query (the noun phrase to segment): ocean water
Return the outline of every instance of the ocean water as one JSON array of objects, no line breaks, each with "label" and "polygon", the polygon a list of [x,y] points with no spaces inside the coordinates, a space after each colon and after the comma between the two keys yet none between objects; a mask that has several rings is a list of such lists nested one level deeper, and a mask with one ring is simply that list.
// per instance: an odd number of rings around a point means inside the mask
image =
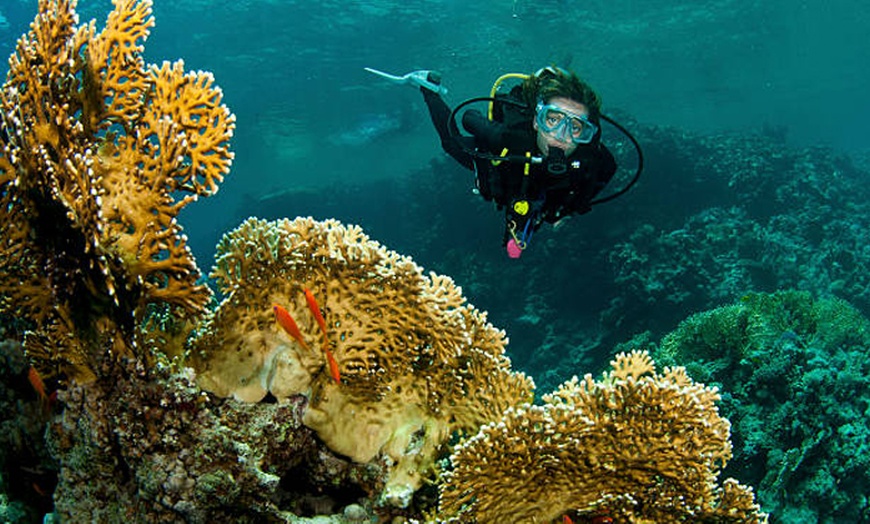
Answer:
[{"label": "ocean water", "polygon": [[[606,110],[622,110],[649,125],[677,126],[692,131],[754,131],[764,126],[786,130],[790,144],[827,144],[847,152],[865,148],[870,131],[870,105],[865,97],[870,87],[870,46],[860,44],[870,22],[870,7],[857,0],[758,1],[754,0],[629,0],[574,2],[558,0],[420,1],[155,0],[155,23],[145,51],[151,63],[184,58],[188,69],[212,70],[239,122],[234,142],[237,161],[219,196],[189,209],[186,221],[196,252],[207,260],[220,232],[237,223],[243,198],[302,188],[400,178],[442,155],[419,95],[410,88],[388,85],[362,70],[367,66],[398,74],[421,68],[441,70],[451,103],[486,94],[495,78],[505,72],[529,72],[552,62],[575,70],[600,91]],[[0,55],[7,55],[36,12],[36,0],[5,0],[0,7]],[[365,126],[378,115],[397,116],[403,123],[369,140],[348,144],[329,139]],[[103,22],[111,4],[108,0],[80,0],[78,8],[82,19]],[[287,215],[305,214],[304,203]],[[227,209],[240,210],[221,220]]]}]

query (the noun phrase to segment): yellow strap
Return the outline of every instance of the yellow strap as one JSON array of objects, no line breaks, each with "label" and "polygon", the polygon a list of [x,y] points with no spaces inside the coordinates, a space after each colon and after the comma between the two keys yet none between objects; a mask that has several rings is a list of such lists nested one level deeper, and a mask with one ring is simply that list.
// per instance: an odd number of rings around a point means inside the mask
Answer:
[{"label": "yellow strap", "polygon": [[[524,175],[527,176],[529,175],[530,167],[531,163],[530,162],[526,162],[524,166]],[[526,152],[525,156],[529,160],[531,156],[531,152]]]},{"label": "yellow strap", "polygon": [[[500,155],[501,157],[505,157],[508,153],[509,152],[508,148],[505,147],[502,151]],[[501,164],[503,162],[500,160],[491,160],[491,162],[493,166],[497,166]]]}]

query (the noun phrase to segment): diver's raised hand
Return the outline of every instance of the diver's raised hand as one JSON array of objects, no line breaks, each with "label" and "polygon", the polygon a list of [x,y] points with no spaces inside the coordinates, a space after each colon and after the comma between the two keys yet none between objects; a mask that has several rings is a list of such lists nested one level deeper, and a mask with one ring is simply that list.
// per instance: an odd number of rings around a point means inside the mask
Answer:
[{"label": "diver's raised hand", "polygon": [[365,70],[397,84],[405,84],[430,90],[438,94],[445,94],[447,90],[441,83],[441,76],[439,72],[428,70],[421,70],[413,71],[401,76],[394,75],[377,70],[366,66]]}]

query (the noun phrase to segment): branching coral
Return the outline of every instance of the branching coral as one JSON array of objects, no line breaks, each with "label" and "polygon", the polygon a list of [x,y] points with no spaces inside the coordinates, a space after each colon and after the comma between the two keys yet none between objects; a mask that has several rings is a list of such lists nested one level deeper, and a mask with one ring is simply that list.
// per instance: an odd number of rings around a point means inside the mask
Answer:
[{"label": "branching coral", "polygon": [[510,410],[501,421],[487,425],[480,432],[457,448],[452,458],[454,469],[445,475],[440,502],[441,519],[459,522],[549,522],[566,513],[578,516],[609,515],[619,522],[641,523],[664,522],[767,522],[753,501],[752,490],[730,479],[718,486],[717,475],[731,455],[728,421],[719,416],[715,404],[719,397],[715,390],[693,382],[681,368],[667,368],[659,375],[646,352],[621,353],[612,364],[613,370],[597,382],[588,374],[581,382],[575,378],[544,398],[544,405]]},{"label": "branching coral", "polygon": [[[106,347],[122,354],[134,347],[135,329],[149,304],[168,304],[189,315],[201,314],[211,295],[207,287],[196,282],[200,275],[176,217],[183,208],[198,197],[213,194],[230,167],[232,155],[227,149],[235,119],[221,102],[222,94],[208,72],[184,73],[182,63],[147,66],[141,54],[152,23],[150,0],[117,0],[103,30],[97,34],[94,23],[78,26],[74,0],[39,0],[39,12],[28,33],[19,40],[0,99],[4,132],[0,136],[0,220],[4,225],[0,241],[0,309],[32,323],[36,337],[60,348],[69,346],[55,337],[59,331],[73,337],[72,346]],[[93,363],[78,355],[44,359],[36,351],[36,362],[43,371],[86,380]]]},{"label": "branching coral", "polygon": [[[433,274],[426,277],[414,262],[371,241],[358,227],[344,226],[333,219],[321,223],[309,218],[272,222],[250,219],[223,238],[218,247],[218,262],[212,274],[226,297],[196,342],[192,361],[198,370],[200,385],[218,394],[256,402],[269,393],[280,399],[301,394],[310,398],[304,420],[330,448],[359,462],[368,462],[382,453],[397,463],[385,492],[391,503],[403,506],[431,467],[435,452],[454,430],[475,431],[482,424],[498,418],[507,407],[531,400],[532,380],[513,372],[504,353],[505,335],[486,322],[486,316],[468,304],[450,278]],[[284,306],[298,323],[306,345],[317,348],[323,337],[303,295],[306,288],[317,298],[327,323],[326,342],[337,360],[342,381],[336,384],[319,349],[307,349],[280,329],[273,316],[272,303]]]}]

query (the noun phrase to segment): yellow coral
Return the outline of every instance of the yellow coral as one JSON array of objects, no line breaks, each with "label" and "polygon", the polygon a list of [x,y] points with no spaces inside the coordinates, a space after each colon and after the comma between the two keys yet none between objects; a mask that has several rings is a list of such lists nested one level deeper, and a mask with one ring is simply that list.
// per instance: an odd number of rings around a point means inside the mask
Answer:
[{"label": "yellow coral", "polygon": [[528,406],[509,411],[501,421],[490,424],[457,448],[452,457],[454,469],[446,474],[441,490],[439,511],[443,520],[470,523],[519,522],[550,522],[567,513],[578,518],[607,514],[617,522],[635,523],[708,522],[758,523],[767,521],[753,500],[752,490],[729,479],[720,487],[716,482],[720,470],[730,458],[729,423],[718,415],[716,390],[693,382],[681,368],[667,369],[659,375],[646,351],[619,355],[612,364],[613,370],[598,382],[588,375],[580,382],[576,377],[545,398],[543,406]]},{"label": "yellow coral", "polygon": [[141,54],[152,23],[150,0],[116,0],[103,30],[97,34],[94,22],[77,27],[76,0],[39,0],[39,12],[28,33],[19,39],[0,98],[4,131],[0,141],[0,222],[14,226],[4,227],[0,241],[0,309],[33,322],[48,336],[65,326],[63,309],[71,312],[72,336],[93,338],[97,320],[108,319],[104,334],[115,333],[125,341],[118,347],[131,346],[136,326],[149,304],[169,304],[192,316],[203,313],[211,292],[196,280],[201,276],[176,218],[181,209],[198,197],[213,194],[230,167],[232,156],[227,147],[234,127],[234,117],[221,102],[222,95],[208,72],[184,73],[182,63],[147,66]]},{"label": "yellow coral", "polygon": [[[522,374],[513,373],[504,352],[505,334],[487,323],[485,316],[467,303],[451,278],[424,273],[410,258],[394,253],[368,238],[358,227],[345,226],[334,220],[319,222],[309,218],[272,222],[250,219],[224,237],[218,247],[218,262],[212,274],[226,297],[196,342],[192,360],[202,386],[218,394],[256,402],[269,393],[280,399],[301,393],[310,399],[303,419],[330,448],[359,462],[368,462],[383,453],[397,463],[384,495],[394,504],[403,505],[431,467],[435,452],[454,430],[475,431],[481,424],[497,419],[507,407],[531,400],[533,384]],[[304,288],[313,291],[328,325],[328,343],[340,367],[341,384],[334,383],[319,347],[322,335],[303,297]],[[305,350],[276,324],[271,306],[274,302],[287,308],[312,350]]]}]

